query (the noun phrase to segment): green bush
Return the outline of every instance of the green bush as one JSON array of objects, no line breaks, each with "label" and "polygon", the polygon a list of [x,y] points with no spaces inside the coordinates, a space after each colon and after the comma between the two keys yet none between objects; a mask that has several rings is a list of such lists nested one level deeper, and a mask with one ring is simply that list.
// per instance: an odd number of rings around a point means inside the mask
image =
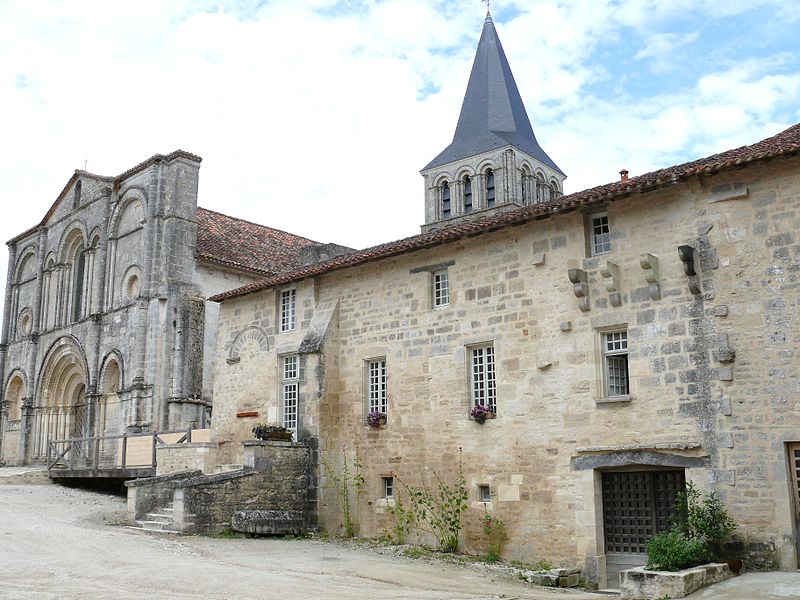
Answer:
[{"label": "green bush", "polygon": [[676,502],[677,517],[675,521],[674,528],[681,532],[687,539],[703,541],[709,549],[710,559],[719,559],[722,545],[737,528],[737,524],[729,513],[725,509],[720,499],[712,492],[704,497],[700,493],[691,482],[687,482],[686,489],[677,495]]},{"label": "green bush", "polygon": [[708,557],[708,547],[705,541],[701,539],[689,539],[679,529],[674,528],[667,531],[662,531],[649,540],[647,547],[648,560],[646,565],[647,569],[670,571],[675,571],[706,562]]}]

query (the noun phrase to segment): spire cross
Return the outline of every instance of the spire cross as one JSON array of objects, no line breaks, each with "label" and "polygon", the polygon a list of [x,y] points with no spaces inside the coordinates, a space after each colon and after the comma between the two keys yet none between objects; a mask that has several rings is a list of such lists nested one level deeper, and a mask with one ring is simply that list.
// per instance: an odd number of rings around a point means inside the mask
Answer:
[{"label": "spire cross", "polygon": [[490,0],[482,0],[487,6],[487,15],[490,14]]}]

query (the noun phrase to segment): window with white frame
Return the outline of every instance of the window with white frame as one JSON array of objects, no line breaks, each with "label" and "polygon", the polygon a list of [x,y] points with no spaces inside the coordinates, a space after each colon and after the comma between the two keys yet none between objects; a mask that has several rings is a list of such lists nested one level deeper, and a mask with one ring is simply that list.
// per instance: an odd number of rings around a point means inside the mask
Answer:
[{"label": "window with white frame", "polygon": [[298,420],[299,360],[298,355],[282,356],[282,398],[283,426],[296,435]]},{"label": "window with white frame", "polygon": [[609,222],[607,213],[592,215],[591,220],[591,255],[595,256],[607,253],[611,251]]},{"label": "window with white frame", "polygon": [[602,333],[604,372],[604,390],[607,397],[629,396],[628,342],[627,330]]},{"label": "window with white frame", "polygon": [[387,414],[387,379],[386,360],[384,358],[367,361],[367,390],[368,412]]},{"label": "window with white frame", "polygon": [[382,477],[383,489],[384,498],[388,500],[394,498],[394,481],[392,476],[386,476]]},{"label": "window with white frame", "polygon": [[433,283],[432,287],[433,293],[433,307],[435,308],[449,305],[449,283],[448,272],[446,269],[433,272]]},{"label": "window with white frame", "polygon": [[280,312],[280,331],[285,332],[294,330],[296,326],[296,288],[288,288],[281,291]]},{"label": "window with white frame", "polygon": [[495,356],[493,344],[488,344],[470,348],[469,352],[470,364],[470,380],[472,406],[486,406],[493,412],[497,413],[496,400],[496,389]]}]

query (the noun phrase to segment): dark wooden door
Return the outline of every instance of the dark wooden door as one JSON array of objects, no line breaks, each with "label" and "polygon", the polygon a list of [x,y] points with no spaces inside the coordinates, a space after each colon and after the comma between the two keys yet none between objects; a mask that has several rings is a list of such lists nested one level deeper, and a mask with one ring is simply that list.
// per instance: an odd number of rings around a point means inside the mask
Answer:
[{"label": "dark wooden door", "polygon": [[800,557],[800,443],[790,443],[788,446],[789,458],[793,496],[793,501],[795,517],[795,525],[796,529],[795,536],[795,540],[798,547],[798,554]]},{"label": "dark wooden door", "polygon": [[646,542],[658,532],[669,528],[674,511],[675,495],[686,486],[684,470],[665,470],[661,471],[639,471],[611,472],[602,474],[604,536],[607,570],[608,586],[614,588],[619,587],[619,571],[647,563]]}]

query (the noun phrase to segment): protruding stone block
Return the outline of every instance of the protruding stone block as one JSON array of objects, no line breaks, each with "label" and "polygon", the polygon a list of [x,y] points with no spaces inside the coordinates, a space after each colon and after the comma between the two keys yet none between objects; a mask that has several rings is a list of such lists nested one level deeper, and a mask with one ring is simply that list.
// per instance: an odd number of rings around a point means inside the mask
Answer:
[{"label": "protruding stone block", "polygon": [[659,268],[658,259],[654,254],[646,253],[640,256],[640,265],[645,271],[645,278],[648,284],[648,292],[652,300],[657,300],[661,298],[661,293],[659,279]]},{"label": "protruding stone block", "polygon": [[618,265],[610,261],[606,261],[600,264],[600,273],[604,280],[606,289],[609,293],[609,300],[612,306],[619,306],[622,304],[620,290],[620,270]]},{"label": "protruding stone block", "polygon": [[586,312],[590,310],[588,278],[587,272],[582,269],[574,268],[572,269],[568,269],[568,277],[573,286],[573,291],[578,300],[579,307],[582,312]]}]

